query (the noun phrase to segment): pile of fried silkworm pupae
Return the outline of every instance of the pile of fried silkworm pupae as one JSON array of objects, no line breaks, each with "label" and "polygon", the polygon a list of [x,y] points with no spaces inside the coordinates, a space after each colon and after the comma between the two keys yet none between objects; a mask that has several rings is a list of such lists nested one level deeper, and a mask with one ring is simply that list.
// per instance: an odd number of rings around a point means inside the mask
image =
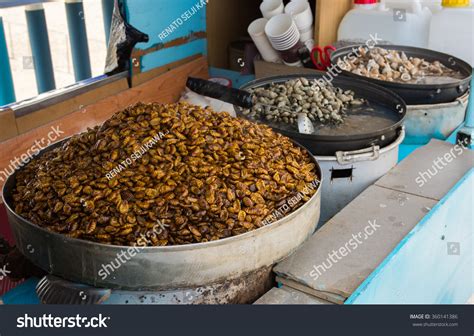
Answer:
[{"label": "pile of fried silkworm pupae", "polygon": [[[69,237],[122,246],[135,246],[143,235],[150,237],[146,246],[163,246],[207,242],[246,233],[262,226],[262,221],[290,198],[301,193],[309,183],[319,180],[314,162],[308,153],[287,138],[272,131],[268,126],[255,124],[246,120],[233,118],[228,113],[221,113],[184,103],[163,105],[138,103],[114,115],[102,125],[72,137],[57,147],[34,159],[17,174],[13,198],[16,213],[38,226]],[[314,194],[314,189],[293,205],[291,212],[302,206]],[[131,163],[118,171],[115,167],[123,166],[124,161]],[[133,155],[136,160],[126,160]]]}]

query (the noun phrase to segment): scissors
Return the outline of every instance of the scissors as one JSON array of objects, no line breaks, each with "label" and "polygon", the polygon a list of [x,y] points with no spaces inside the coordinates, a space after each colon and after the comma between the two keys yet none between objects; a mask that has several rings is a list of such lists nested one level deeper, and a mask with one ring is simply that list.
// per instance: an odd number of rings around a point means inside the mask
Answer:
[{"label": "scissors", "polygon": [[[310,53],[311,59],[313,63],[317,70],[326,71],[331,64],[331,52],[336,50],[337,49],[333,46],[329,45],[330,46],[325,46],[324,48],[319,46],[313,48]],[[316,54],[317,51],[317,56]]]}]

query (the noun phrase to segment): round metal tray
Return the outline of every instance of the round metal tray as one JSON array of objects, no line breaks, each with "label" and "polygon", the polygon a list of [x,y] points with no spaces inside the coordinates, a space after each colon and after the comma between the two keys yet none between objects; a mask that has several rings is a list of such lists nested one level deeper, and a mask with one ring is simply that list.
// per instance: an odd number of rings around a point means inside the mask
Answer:
[{"label": "round metal tray", "polygon": [[[98,287],[117,289],[144,290],[160,290],[197,287],[229,279],[233,279],[278,262],[290,254],[308,238],[315,231],[320,215],[321,188],[302,206],[278,221],[250,232],[220,240],[196,244],[161,247],[152,247],[138,248],[139,252],[132,257],[128,252],[127,258],[122,254],[134,248],[107,245],[84,240],[75,239],[49,231],[34,224],[14,212],[12,194],[15,184],[15,177],[20,169],[8,178],[3,189],[3,196],[10,224],[14,234],[17,248],[32,262],[49,273],[71,281]],[[104,278],[104,273],[98,273],[113,264],[115,269],[110,275]],[[315,159],[304,149],[311,157],[316,166],[316,173],[322,183],[321,169]],[[41,151],[38,156],[63,144],[64,140]]]}]

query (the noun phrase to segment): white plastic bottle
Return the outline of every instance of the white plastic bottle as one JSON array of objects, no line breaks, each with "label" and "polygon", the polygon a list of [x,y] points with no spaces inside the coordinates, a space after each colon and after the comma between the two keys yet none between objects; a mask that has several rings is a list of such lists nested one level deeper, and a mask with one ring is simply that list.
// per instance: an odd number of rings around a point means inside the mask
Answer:
[{"label": "white plastic bottle", "polygon": [[[432,13],[433,13],[441,9],[441,4],[442,0],[419,0],[419,1],[423,7],[425,7],[429,8]],[[392,8],[400,8],[400,6],[404,7],[411,4],[409,3],[414,1],[412,0],[384,0],[385,4],[391,7]]]},{"label": "white plastic bottle", "polygon": [[429,27],[431,16],[431,12],[426,6],[422,6],[419,0],[392,0],[386,1],[382,0],[380,4],[375,0],[354,0],[354,7],[345,16],[341,22],[338,32],[338,40],[368,40],[371,34],[377,34],[378,38],[393,44],[421,47],[428,47]]},{"label": "white plastic bottle", "polygon": [[421,0],[422,5],[427,7],[430,9],[433,14],[437,12],[442,9],[441,2],[443,1],[439,0]]},{"label": "white plastic bottle", "polygon": [[469,0],[443,0],[442,3],[443,8],[434,14],[431,21],[429,40],[428,48],[431,49],[453,55],[467,62],[474,67],[474,9]]}]

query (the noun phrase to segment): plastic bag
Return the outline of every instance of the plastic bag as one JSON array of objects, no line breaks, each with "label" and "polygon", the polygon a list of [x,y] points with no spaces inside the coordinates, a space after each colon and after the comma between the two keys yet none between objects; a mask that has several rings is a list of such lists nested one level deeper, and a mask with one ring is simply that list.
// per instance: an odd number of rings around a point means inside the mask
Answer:
[{"label": "plastic bag", "polygon": [[187,88],[182,94],[180,100],[181,101],[187,102],[191,104],[200,106],[204,108],[209,106],[213,111],[218,112],[225,112],[229,113],[232,117],[236,117],[236,113],[234,107],[234,105],[224,102],[220,100],[204,96],[196,93]]},{"label": "plastic bag", "polygon": [[113,14],[111,24],[110,36],[107,53],[105,70],[105,74],[111,75],[125,71],[129,68],[129,62],[133,49],[137,43],[149,41],[149,37],[147,34],[143,33],[132,26],[125,21],[125,16],[123,12],[123,5],[119,5],[118,0],[115,0]]}]

